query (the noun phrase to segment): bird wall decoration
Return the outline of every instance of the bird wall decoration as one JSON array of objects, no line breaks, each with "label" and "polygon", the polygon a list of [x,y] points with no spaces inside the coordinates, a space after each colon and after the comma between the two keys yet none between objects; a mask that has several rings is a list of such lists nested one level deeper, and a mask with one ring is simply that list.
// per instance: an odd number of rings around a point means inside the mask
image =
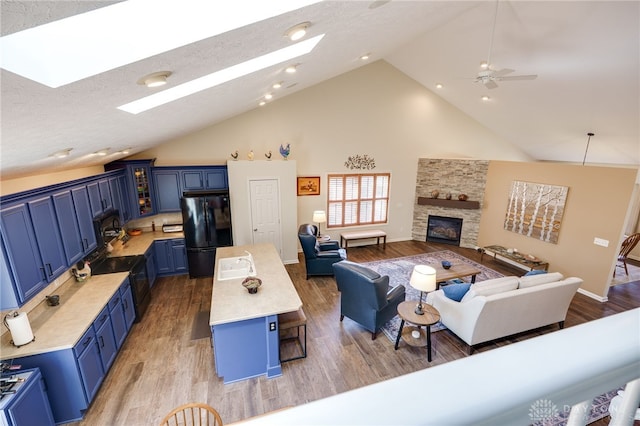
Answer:
[{"label": "bird wall decoration", "polygon": [[284,159],[286,161],[290,153],[290,144],[288,143],[285,148],[281,143],[279,150],[280,153]]},{"label": "bird wall decoration", "polygon": [[235,152],[230,154],[230,156],[234,159],[232,160],[237,160],[239,155],[238,151],[236,150]]}]

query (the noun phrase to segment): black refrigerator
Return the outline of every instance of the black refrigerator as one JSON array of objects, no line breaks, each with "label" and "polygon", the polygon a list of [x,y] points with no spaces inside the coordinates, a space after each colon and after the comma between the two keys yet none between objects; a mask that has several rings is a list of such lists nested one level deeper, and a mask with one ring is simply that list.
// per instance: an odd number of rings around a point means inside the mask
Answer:
[{"label": "black refrigerator", "polygon": [[190,278],[201,277],[213,275],[216,247],[233,246],[229,193],[225,191],[216,191],[204,193],[185,192],[181,201],[181,206]]}]

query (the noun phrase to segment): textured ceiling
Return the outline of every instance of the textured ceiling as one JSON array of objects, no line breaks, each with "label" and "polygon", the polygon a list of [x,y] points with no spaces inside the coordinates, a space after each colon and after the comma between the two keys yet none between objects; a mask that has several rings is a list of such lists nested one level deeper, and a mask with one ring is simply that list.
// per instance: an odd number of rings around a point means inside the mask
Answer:
[{"label": "textured ceiling", "polygon": [[[487,57],[496,2],[490,1],[393,1],[374,7],[370,1],[331,1],[323,2],[142,60],[56,89],[49,88],[6,71],[1,70],[1,148],[0,171],[2,179],[106,163],[124,155],[90,156],[92,152],[109,147],[111,153],[132,146],[132,154],[254,108],[274,81],[285,81],[276,97],[285,96],[366,64],[357,58],[371,51],[371,60],[384,59],[537,160],[582,162],[588,131],[596,134],[591,142],[586,162],[623,165],[640,165],[640,2],[585,2],[500,1],[491,61],[499,68],[512,68],[516,74],[538,74],[537,80],[499,82],[499,87],[491,90],[473,81],[480,61]],[[142,76],[158,70],[171,70],[170,87],[291,44],[282,35],[286,29],[305,20],[312,23],[307,37],[327,34],[315,50],[296,61],[301,64],[295,78],[281,73],[288,63],[277,65],[231,82],[134,116],[115,107],[148,95],[150,90],[135,83]],[[8,34],[104,6],[114,2],[78,1],[1,1],[1,35]],[[50,157],[53,152],[73,147],[72,156],[61,160]],[[488,103],[479,100],[484,93],[492,97]],[[436,81],[444,84],[444,89],[435,89]]]}]

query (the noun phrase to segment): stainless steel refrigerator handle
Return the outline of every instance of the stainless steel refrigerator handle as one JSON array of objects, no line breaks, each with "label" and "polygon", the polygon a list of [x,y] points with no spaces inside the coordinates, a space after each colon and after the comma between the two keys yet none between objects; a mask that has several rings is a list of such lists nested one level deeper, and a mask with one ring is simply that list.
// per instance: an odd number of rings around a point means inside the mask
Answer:
[{"label": "stainless steel refrigerator handle", "polygon": [[205,198],[202,203],[203,203],[203,211],[205,222],[206,236],[207,242],[211,242],[211,233],[209,221],[208,206],[207,199]]}]

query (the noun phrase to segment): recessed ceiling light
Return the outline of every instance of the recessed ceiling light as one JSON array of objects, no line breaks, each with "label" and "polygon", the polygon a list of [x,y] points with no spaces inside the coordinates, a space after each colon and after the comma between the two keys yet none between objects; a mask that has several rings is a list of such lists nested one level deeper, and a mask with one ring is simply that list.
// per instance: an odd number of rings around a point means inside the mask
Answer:
[{"label": "recessed ceiling light", "polygon": [[130,146],[129,148],[126,148],[122,150],[118,151],[118,153],[125,154],[129,154],[131,150]]},{"label": "recessed ceiling light", "polygon": [[481,69],[488,69],[489,67],[489,65],[487,61],[481,61],[480,66]]},{"label": "recessed ceiling light", "polygon": [[246,61],[165,90],[123,105],[117,108],[130,113],[136,114],[219,85],[252,73],[306,54],[313,50],[325,34],[321,34],[315,37]]},{"label": "recessed ceiling light", "polygon": [[94,152],[93,155],[104,156],[106,156],[110,148],[105,148],[107,149],[104,149]]},{"label": "recessed ceiling light", "polygon": [[296,41],[302,39],[306,34],[307,28],[311,25],[310,22],[303,22],[292,27],[287,30],[284,35],[292,41]]},{"label": "recessed ceiling light", "polygon": [[[255,1],[247,8],[247,2],[235,1],[221,2],[217,1],[183,0],[178,8],[174,2],[147,0],[128,0],[10,34],[0,38],[1,49],[0,66],[6,70],[53,88],[58,87],[80,80],[239,28],[293,11],[318,2],[320,0],[299,0]],[[144,22],[144,31],[140,31],[140,22]],[[148,19],[151,10],[154,19]],[[176,27],[176,23],[184,24]]]},{"label": "recessed ceiling light", "polygon": [[262,100],[261,102],[260,100],[259,106],[264,106],[266,103],[266,101]]},{"label": "recessed ceiling light", "polygon": [[368,53],[363,55],[359,58],[362,60],[368,60],[370,58],[370,54]]},{"label": "recessed ceiling light", "polygon": [[70,155],[70,153],[72,150],[72,148],[68,148],[56,152],[50,155],[51,157],[60,158],[64,158]]},{"label": "recessed ceiling light", "polygon": [[484,101],[489,101],[491,98],[489,96],[485,95],[480,98]]},{"label": "recessed ceiling light", "polygon": [[273,95],[270,93],[266,93],[268,94],[265,94],[264,98],[267,100],[269,100],[273,98]]},{"label": "recessed ceiling light", "polygon": [[167,83],[167,79],[172,73],[169,71],[159,71],[161,72],[156,72],[145,76],[141,78],[137,81],[137,84],[144,85],[149,88],[153,88],[162,86]]},{"label": "recessed ceiling light", "polygon": [[437,89],[439,89],[443,88],[443,85],[441,83],[437,83],[436,86]]},{"label": "recessed ceiling light", "polygon": [[297,65],[289,65],[285,70],[286,73],[290,73],[291,74],[296,72],[297,70]]},{"label": "recessed ceiling light", "polygon": [[278,82],[274,84],[273,84],[272,88],[274,89],[278,89],[282,87],[282,82]]}]

